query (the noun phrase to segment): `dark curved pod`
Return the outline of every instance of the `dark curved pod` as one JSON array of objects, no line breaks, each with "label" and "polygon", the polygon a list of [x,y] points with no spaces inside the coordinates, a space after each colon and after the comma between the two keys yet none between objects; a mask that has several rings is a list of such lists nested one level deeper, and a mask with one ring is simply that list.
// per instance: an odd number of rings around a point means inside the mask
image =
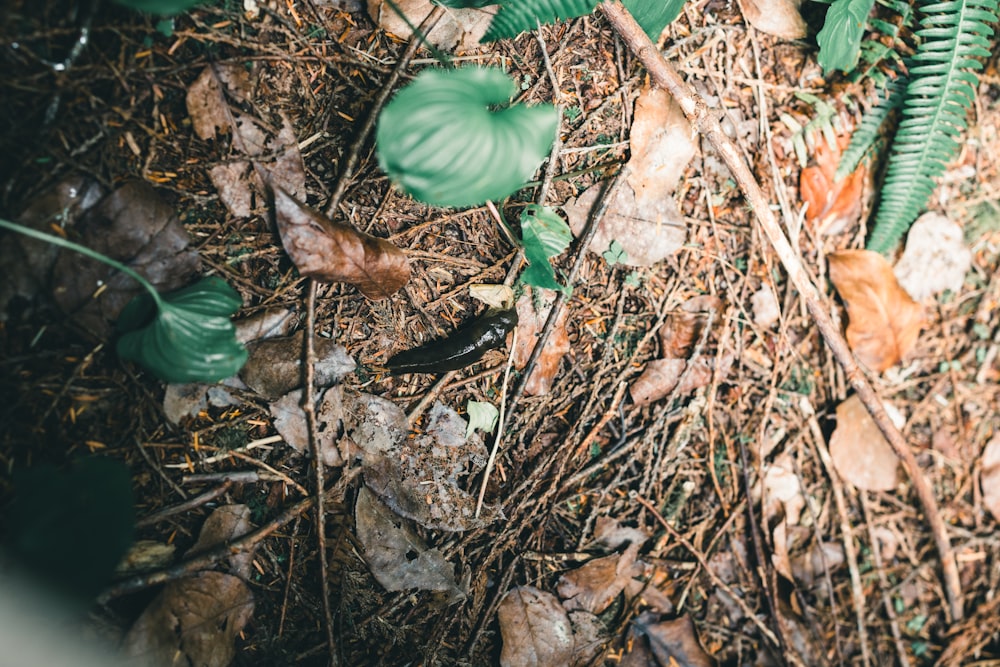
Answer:
[{"label": "dark curved pod", "polygon": [[410,373],[438,373],[461,369],[470,365],[481,359],[487,351],[503,346],[507,335],[517,325],[518,319],[516,310],[512,308],[507,310],[489,312],[485,315],[461,327],[445,339],[430,342],[419,347],[399,353],[387,361],[388,370],[395,375]]}]

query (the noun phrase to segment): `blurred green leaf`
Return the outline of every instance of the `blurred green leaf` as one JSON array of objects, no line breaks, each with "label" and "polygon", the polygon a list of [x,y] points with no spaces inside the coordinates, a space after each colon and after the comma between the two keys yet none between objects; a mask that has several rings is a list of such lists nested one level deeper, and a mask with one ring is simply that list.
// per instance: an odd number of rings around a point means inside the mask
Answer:
[{"label": "blurred green leaf", "polygon": [[469,421],[466,434],[467,438],[471,436],[474,430],[478,429],[486,433],[491,433],[496,426],[499,416],[499,412],[497,408],[490,403],[470,400],[467,405],[467,410]]},{"label": "blurred green leaf", "polygon": [[123,333],[117,344],[119,357],[137,362],[162,380],[169,382],[215,382],[235,375],[245,363],[248,353],[235,337],[235,329],[229,317],[243,305],[240,296],[221,278],[213,276],[189,287],[161,297],[162,304],[158,307],[148,294],[140,295],[127,305],[119,318],[118,327]]},{"label": "blurred green leaf", "polygon": [[184,12],[203,2],[203,0],[114,0],[119,4],[133,10],[150,14],[165,16],[173,16]]},{"label": "blurred green leaf", "polygon": [[827,11],[823,27],[817,36],[817,41],[820,47],[818,61],[825,74],[837,69],[847,72],[854,68],[860,55],[861,42],[868,16],[875,0],[835,0]]},{"label": "blurred green leaf", "polygon": [[559,116],[552,105],[509,105],[517,86],[506,74],[495,68],[469,67],[449,70],[428,69],[420,73],[413,82],[398,92],[380,115],[376,135],[378,158],[381,167],[397,185],[418,200],[432,205],[448,207],[467,207],[506,197],[521,188],[545,158],[554,140]]},{"label": "blurred green leaf", "polygon": [[525,207],[520,218],[525,255],[529,265],[521,275],[521,283],[537,287],[567,291],[568,288],[558,283],[549,260],[563,252],[572,239],[572,233],[565,221],[550,208],[532,204]]},{"label": "blurred green leaf", "polygon": [[601,254],[608,264],[612,266],[627,261],[627,253],[622,245],[619,241],[613,239],[606,250]]}]

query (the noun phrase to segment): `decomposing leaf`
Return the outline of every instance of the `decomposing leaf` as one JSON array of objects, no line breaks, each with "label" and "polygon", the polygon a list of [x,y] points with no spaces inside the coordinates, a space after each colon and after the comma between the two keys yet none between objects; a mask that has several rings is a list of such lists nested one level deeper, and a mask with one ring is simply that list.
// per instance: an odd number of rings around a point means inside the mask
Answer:
[{"label": "decomposing leaf", "polygon": [[811,588],[821,581],[826,572],[832,572],[838,569],[844,562],[845,557],[842,543],[824,542],[819,543],[813,542],[811,547],[791,560],[790,567],[795,580],[807,588]]},{"label": "decomposing leaf", "polygon": [[[549,315],[555,296],[551,290],[539,290],[535,293],[527,287],[517,303],[518,321],[517,337],[513,357],[513,365],[519,370],[525,367],[534,349],[538,335],[544,327]],[[568,310],[564,308],[560,314],[550,335],[524,388],[525,395],[544,395],[549,392],[563,357],[570,351],[570,344],[566,326]],[[536,311],[532,294],[539,294],[544,304],[540,310]]]},{"label": "decomposing leaf", "polygon": [[173,544],[167,544],[152,540],[137,540],[130,548],[116,567],[115,574],[119,576],[123,576],[165,568],[173,559],[177,547]]},{"label": "decomposing leaf", "polygon": [[635,563],[641,543],[632,543],[623,553],[610,555],[592,560],[560,577],[557,584],[557,592],[562,599],[564,608],[569,611],[582,610],[597,614],[602,613],[624,589],[635,573]]},{"label": "decomposing leaf", "polygon": [[[74,241],[127,265],[145,278],[159,291],[173,291],[188,283],[200,267],[198,252],[189,247],[189,236],[176,215],[175,208],[164,201],[149,184],[139,181],[129,181],[107,196],[87,212],[75,227]],[[86,330],[101,338],[108,338],[113,331],[111,326],[125,307],[142,289],[133,279],[101,263],[74,252],[61,251],[52,271],[52,294],[58,306]]]},{"label": "decomposing leaf", "polygon": [[[835,468],[842,477],[860,489],[875,491],[893,491],[899,482],[898,459],[858,396],[853,395],[837,406],[837,425],[830,439],[829,448]],[[896,412],[894,421],[903,422],[901,417],[893,408],[889,416]],[[893,407],[886,404],[887,413]]]},{"label": "decomposing leaf", "polygon": [[573,630],[568,615],[555,596],[531,586],[520,586],[508,591],[498,606],[497,615],[503,643],[500,659],[501,667],[523,667],[529,665],[536,667],[564,667],[571,664],[574,645]]},{"label": "decomposing leaf", "polygon": [[773,291],[769,285],[763,285],[760,289],[751,296],[751,305],[755,324],[760,327],[766,329],[771,327],[779,321],[781,314],[780,307]]},{"label": "decomposing leaf", "polygon": [[198,665],[202,667],[228,667],[236,655],[234,642],[252,616],[254,606],[253,593],[239,577],[214,571],[204,571],[178,581],[169,583],[145,610],[129,631],[123,642],[123,654],[146,665]]},{"label": "decomposing leaf", "polygon": [[355,510],[357,536],[364,550],[364,556],[374,577],[388,591],[398,591],[412,589],[446,592],[449,602],[458,602],[466,596],[457,583],[454,566],[446,560],[439,550],[429,548],[404,519],[393,512],[366,488],[359,489]]},{"label": "decomposing leaf", "polygon": [[265,173],[270,184],[300,197],[305,194],[305,169],[294,130],[287,118],[281,117],[281,128],[272,128],[262,120],[240,111],[234,103],[249,103],[252,85],[249,71],[241,64],[214,63],[208,66],[188,89],[186,102],[196,134],[206,140],[214,138],[218,132],[231,133],[231,152],[237,157],[211,168],[209,174],[227,208],[235,217],[247,217],[263,206],[265,188],[258,169]]},{"label": "decomposing leaf", "polygon": [[918,301],[947,290],[957,293],[962,289],[965,276],[971,266],[972,254],[964,242],[962,228],[943,214],[928,212],[919,217],[912,225],[909,230],[904,251],[894,270],[898,282],[914,300]]},{"label": "decomposing leaf", "polygon": [[[690,361],[682,359],[660,359],[649,362],[640,377],[633,381],[629,389],[630,396],[637,405],[645,405],[659,400],[674,392],[678,395],[683,395],[710,384],[715,376],[723,378],[728,374],[734,360],[734,355],[727,353],[722,356],[718,363],[715,358],[704,355]],[[679,382],[690,364],[691,368],[684,377],[684,382]]]},{"label": "decomposing leaf", "polygon": [[801,39],[807,35],[808,28],[799,11],[801,0],[739,0],[739,5],[745,19],[750,25],[764,33],[788,40]]},{"label": "decomposing leaf", "polygon": [[[330,466],[342,466],[346,459],[341,450],[339,425],[343,417],[341,388],[336,386],[314,394],[316,400],[315,417],[317,425],[317,443],[325,465]],[[311,455],[308,427],[305,414],[301,406],[302,400],[302,389],[297,389],[272,402],[269,407],[275,428],[288,445],[303,455]]]},{"label": "decomposing leaf", "polygon": [[650,649],[661,667],[715,667],[715,662],[702,647],[693,622],[689,616],[683,616],[673,620],[660,621],[657,614],[645,612],[633,621],[633,628],[648,639]]},{"label": "decomposing leaf", "polygon": [[638,202],[655,197],[667,197],[672,194],[698,148],[697,135],[693,130],[676,100],[664,90],[647,86],[641,92],[635,103],[634,114],[629,136],[630,154],[627,181],[631,186]]},{"label": "decomposing leaf", "polygon": [[280,187],[274,187],[275,218],[284,248],[302,275],[326,282],[345,282],[354,285],[366,297],[377,300],[387,298],[407,283],[410,273],[409,264],[403,251],[385,240],[362,233],[349,226],[337,223],[304,205]]},{"label": "decomposing leaf", "polygon": [[611,631],[599,616],[589,612],[578,610],[568,612],[573,634],[573,658],[569,664],[578,667],[593,665],[605,646],[611,639]]},{"label": "decomposing leaf", "polygon": [[231,378],[224,381],[222,385],[218,384],[190,383],[168,383],[164,393],[163,405],[164,415],[171,424],[178,425],[186,418],[196,416],[210,405],[214,407],[229,407],[243,403],[237,398],[224,386],[232,382],[242,387],[237,378]]},{"label": "decomposing leaf", "polygon": [[916,342],[923,322],[923,309],[900,286],[890,265],[880,253],[866,250],[847,250],[834,253],[828,257],[830,278],[846,305],[850,320],[846,333],[848,342],[858,359],[873,371],[881,372],[898,363],[912,348]]},{"label": "decomposing leaf", "polygon": [[[61,249],[54,245],[18,234],[11,233],[0,237],[0,265],[5,273],[0,281],[0,321],[6,321],[8,304],[16,297],[31,300],[48,291],[51,270]],[[34,199],[29,206],[14,221],[28,228],[50,233],[53,227],[67,231],[72,230],[78,219],[104,196],[104,191],[97,182],[80,175],[71,175]]]},{"label": "decomposing leaf", "polygon": [[[480,41],[486,33],[497,7],[487,3],[476,3],[475,7],[465,8],[461,7],[451,8],[425,36],[429,43],[439,48],[459,53],[477,48]],[[385,31],[405,40],[411,38],[412,30],[407,21],[413,26],[419,26],[436,5],[428,0],[395,0],[391,3],[385,0],[368,0],[367,5],[368,14],[375,23]],[[405,19],[397,13],[396,8],[404,14]]]},{"label": "decomposing leaf", "polygon": [[274,307],[263,310],[248,317],[241,318],[233,323],[236,329],[236,337],[239,342],[246,344],[254,341],[290,335],[299,321],[295,312],[290,309],[281,307]]},{"label": "decomposing leaf", "polygon": [[597,518],[594,528],[594,543],[608,550],[614,550],[626,543],[642,544],[650,537],[645,531],[639,528],[623,525],[613,517],[602,515]]},{"label": "decomposing leaf", "polygon": [[862,162],[851,174],[841,179],[836,179],[836,171],[841,158],[841,150],[849,141],[849,135],[844,135],[831,145],[824,134],[816,132],[815,137],[813,157],[815,164],[805,167],[800,174],[800,197],[806,206],[805,215],[807,223],[820,234],[837,234],[860,219],[863,206],[863,193],[868,174],[867,166]]},{"label": "decomposing leaf", "polygon": [[684,302],[678,311],[670,314],[658,332],[661,345],[661,353],[664,358],[687,358],[691,353],[693,348],[703,337],[706,325],[711,321],[714,328],[720,324],[724,304],[719,296],[708,294],[693,297]]},{"label": "decomposing leaf", "polygon": [[[203,523],[197,542],[185,554],[186,559],[225,543],[230,542],[250,532],[254,527],[251,521],[251,511],[247,505],[239,504],[237,505],[227,505],[216,508]],[[245,579],[250,576],[253,550],[233,550],[228,557],[231,572]]]},{"label": "decomposing leaf", "polygon": [[[265,398],[275,399],[302,385],[302,373],[301,364],[304,334],[300,331],[291,336],[256,341],[247,345],[249,357],[239,375],[246,385]],[[336,383],[355,370],[356,363],[343,346],[335,343],[332,339],[316,336],[314,340],[314,387],[327,387]]]},{"label": "decomposing leaf", "polygon": [[[601,255],[608,249],[613,241],[617,241],[625,253],[620,263],[633,267],[650,266],[672,256],[683,246],[687,233],[687,224],[672,197],[654,197],[638,200],[629,183],[622,183],[615,195],[588,249],[594,254]],[[583,230],[592,209],[606,184],[597,183],[563,206],[574,234],[578,236]]]},{"label": "decomposing leaf", "polygon": [[484,303],[491,308],[500,310],[509,308],[512,304],[514,300],[514,293],[512,288],[506,285],[500,284],[478,284],[469,286],[469,293],[471,297]]},{"label": "decomposing leaf", "polygon": [[352,440],[365,451],[363,457],[365,482],[392,510],[429,528],[452,531],[468,530],[491,522],[499,515],[497,507],[485,504],[479,517],[475,516],[476,497],[466,489],[469,479],[486,464],[487,450],[476,432],[466,439],[467,423],[452,409],[435,402],[429,412],[424,434],[392,443],[392,448],[388,453],[371,452],[369,443],[360,440],[352,433]]},{"label": "decomposing leaf", "polygon": [[980,463],[981,468],[980,481],[983,497],[983,505],[993,516],[996,521],[1000,521],[1000,434],[993,437],[985,446]]},{"label": "decomposing leaf", "polygon": [[764,500],[763,511],[765,521],[769,524],[782,519],[793,525],[798,525],[802,511],[806,505],[800,480],[795,471],[795,463],[787,453],[782,453],[772,462],[767,464],[763,479]]}]

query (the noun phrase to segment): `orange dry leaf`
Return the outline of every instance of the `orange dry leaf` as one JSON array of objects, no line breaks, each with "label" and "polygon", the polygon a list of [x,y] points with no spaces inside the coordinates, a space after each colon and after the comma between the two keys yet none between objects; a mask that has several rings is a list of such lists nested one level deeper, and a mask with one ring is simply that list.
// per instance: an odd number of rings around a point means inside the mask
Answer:
[{"label": "orange dry leaf", "polygon": [[[566,327],[568,310],[564,308],[560,314],[551,333],[525,386],[524,393],[531,396],[545,395],[550,391],[554,377],[558,370],[562,359],[571,348]],[[538,335],[544,327],[552,305],[542,306],[540,313],[534,307],[531,288],[527,288],[517,303],[518,325],[513,364],[519,370],[524,368],[533,352]],[[540,290],[550,305],[554,298],[553,290]]]},{"label": "orange dry leaf", "polygon": [[834,253],[828,257],[830,278],[846,305],[850,321],[846,333],[848,342],[858,359],[872,370],[881,372],[898,363],[912,348],[916,341],[923,322],[923,310],[899,284],[888,261],[879,253],[865,250],[848,250]]},{"label": "orange dry leaf", "polygon": [[[857,395],[853,395],[837,406],[837,426],[830,438],[829,449],[834,466],[842,477],[860,489],[890,491],[898,485],[898,458]],[[892,407],[887,405],[887,412]]]},{"label": "orange dry leaf", "polygon": [[[814,154],[815,165],[804,168],[800,175],[800,197],[807,206],[805,212],[806,221],[820,234],[836,234],[860,218],[862,211],[863,190],[867,176],[867,166],[861,163],[852,174],[838,181],[834,178],[841,156],[842,145],[830,146],[821,134],[816,143]],[[845,145],[849,138],[845,135],[842,139]]]}]

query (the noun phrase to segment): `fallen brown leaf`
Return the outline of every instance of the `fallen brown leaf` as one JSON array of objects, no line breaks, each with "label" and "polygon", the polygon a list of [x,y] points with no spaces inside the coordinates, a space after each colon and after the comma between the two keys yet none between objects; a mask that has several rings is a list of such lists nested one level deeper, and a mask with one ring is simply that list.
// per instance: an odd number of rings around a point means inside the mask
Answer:
[{"label": "fallen brown leaf", "polygon": [[337,223],[301,203],[279,186],[273,188],[276,223],[284,248],[302,275],[326,282],[345,282],[354,285],[364,296],[375,300],[387,298],[407,283],[410,273],[409,264],[403,251],[385,240],[362,233],[346,225]]},{"label": "fallen brown leaf", "polygon": [[996,521],[1000,521],[1000,434],[993,437],[985,447],[981,459],[981,470],[980,481],[983,497],[983,505],[993,516]]},{"label": "fallen brown leaf", "polygon": [[[555,297],[555,292],[551,290],[539,290],[544,304],[539,311],[535,308],[532,288],[527,287],[517,303],[518,322],[516,342],[513,357],[513,365],[519,370],[524,368],[533,352],[538,335],[544,327]],[[564,308],[560,314],[550,335],[524,388],[524,394],[534,396],[544,395],[549,392],[563,357],[570,351],[570,344],[566,326],[568,309]]]},{"label": "fallen brown leaf", "polygon": [[714,328],[719,325],[724,304],[717,295],[706,294],[690,298],[682,304],[679,311],[669,315],[658,333],[661,344],[661,356],[666,359],[671,358],[679,358],[686,359],[691,353],[693,347],[702,338],[710,313]]},{"label": "fallen brown leaf", "polygon": [[633,621],[633,627],[648,638],[650,649],[661,667],[714,667],[715,663],[702,647],[693,622],[687,615],[673,620],[658,621],[658,616],[647,612],[642,614]]},{"label": "fallen brown leaf", "polygon": [[501,667],[564,667],[571,664],[574,646],[573,630],[566,611],[559,603],[555,596],[531,586],[521,586],[510,590],[498,605],[497,614],[503,643],[500,659]]},{"label": "fallen brown leaf", "polygon": [[[481,39],[486,33],[497,10],[497,5],[491,5],[480,8],[451,8],[426,35],[426,39],[436,47],[450,51],[463,52],[478,48]],[[404,40],[410,39],[412,32],[412,26],[419,26],[433,9],[435,5],[428,0],[395,0],[395,8],[384,0],[368,0],[366,4],[369,16],[382,29]],[[405,19],[397,14],[396,7],[405,15]]]},{"label": "fallen brown leaf", "polygon": [[[216,508],[203,523],[197,542],[185,554],[186,559],[247,534],[254,528],[250,518],[251,514],[250,509],[247,505],[240,504],[236,505],[227,505]],[[250,576],[254,550],[241,549],[231,552],[228,558],[231,572],[245,579]]]},{"label": "fallen brown leaf", "polygon": [[846,333],[848,342],[858,359],[873,371],[881,372],[898,363],[915,345],[923,322],[923,309],[900,286],[887,260],[879,253],[866,250],[847,250],[834,253],[828,257],[830,278],[846,305],[850,320]]},{"label": "fallen brown leaf", "polygon": [[[336,386],[319,392],[316,398],[315,418],[317,425],[317,444],[325,465],[333,467],[342,466],[346,458],[342,450],[347,445],[339,438],[339,426],[343,418],[343,408],[340,387]],[[297,389],[270,403],[269,409],[272,415],[274,427],[288,445],[303,455],[311,455],[308,426],[305,413],[302,408],[302,389]]]},{"label": "fallen brown leaf", "polygon": [[[834,177],[841,157],[842,144],[831,146],[823,134],[817,134],[813,155],[815,163],[803,169],[800,175],[800,197],[806,205],[805,219],[819,234],[837,234],[860,219],[863,208],[863,195],[868,172],[867,165],[863,161],[853,173],[839,180]],[[849,140],[849,136],[845,135],[837,140],[843,140],[843,147]]]},{"label": "fallen brown leaf", "polygon": [[634,575],[634,568],[640,544],[634,542],[622,554],[614,554],[592,560],[560,577],[557,583],[557,592],[562,599],[564,608],[569,611],[582,610],[597,614],[602,613],[625,588]]},{"label": "fallen brown leaf", "polygon": [[[709,385],[716,373],[723,379],[728,373],[734,360],[733,354],[724,354],[717,368],[715,357],[702,356],[691,361],[680,359],[660,359],[649,362],[641,375],[629,386],[629,392],[634,403],[641,406],[660,400],[673,392],[680,396],[687,394],[701,387]],[[690,363],[691,370],[679,385],[681,378]]]},{"label": "fallen brown leaf", "polygon": [[[253,390],[265,398],[275,399],[302,385],[301,361],[304,335],[301,331],[291,336],[261,340],[248,344],[248,360],[240,372],[240,378]],[[331,339],[315,336],[314,341],[315,366],[314,371],[314,386],[327,388],[354,371],[356,363],[343,346],[337,344]]]},{"label": "fallen brown leaf", "polygon": [[661,89],[646,86],[641,92],[635,103],[634,114],[629,136],[630,149],[629,172],[627,179],[639,201],[654,197],[667,197],[673,192],[698,148],[697,138],[679,105],[670,94]]},{"label": "fallen brown leaf", "polygon": [[857,395],[853,395],[837,406],[837,425],[830,439],[829,448],[834,467],[843,478],[861,489],[873,491],[893,491],[899,482],[898,459]]},{"label": "fallen brown leaf", "polygon": [[359,491],[355,509],[357,537],[363,547],[365,558],[374,577],[387,591],[398,591],[412,589],[445,592],[450,602],[458,602],[466,597],[456,581],[454,565],[448,562],[438,549],[430,549],[404,519],[393,512],[381,502],[367,488],[363,487]]},{"label": "fallen brown leaf", "polygon": [[755,28],[767,34],[790,40],[804,38],[807,34],[808,28],[799,11],[801,0],[739,0],[739,5],[745,19]]},{"label": "fallen brown leaf", "polygon": [[212,571],[205,571],[167,585],[139,617],[123,640],[123,654],[143,665],[197,665],[201,667],[228,667],[236,656],[234,642],[252,616],[254,605],[253,593],[239,577]]}]

